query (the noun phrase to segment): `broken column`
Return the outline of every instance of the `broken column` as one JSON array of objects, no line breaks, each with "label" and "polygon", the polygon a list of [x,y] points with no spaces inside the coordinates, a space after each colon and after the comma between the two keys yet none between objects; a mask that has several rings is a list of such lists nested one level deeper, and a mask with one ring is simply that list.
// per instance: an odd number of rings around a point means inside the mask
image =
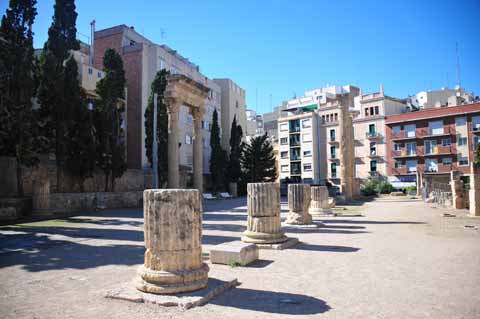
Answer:
[{"label": "broken column", "polygon": [[311,198],[309,212],[311,214],[322,214],[331,213],[330,204],[329,206],[328,199],[328,190],[326,186],[315,186],[311,187]]},{"label": "broken column", "polygon": [[464,192],[464,188],[463,183],[460,179],[460,176],[459,171],[452,171],[450,172],[451,176],[451,181],[450,181],[452,197],[452,207],[455,209],[461,209],[465,208]]},{"label": "broken column", "polygon": [[312,224],[312,216],[308,213],[311,197],[310,185],[302,184],[288,184],[288,201],[289,213],[285,222],[286,224],[299,225]]},{"label": "broken column", "polygon": [[473,163],[471,163],[470,185],[469,196],[469,212],[471,216],[480,216],[480,165],[476,165]]},{"label": "broken column", "polygon": [[284,242],[288,239],[281,230],[280,205],[280,192],[278,183],[248,183],[247,188],[248,195],[247,198],[248,209],[247,230],[243,233],[242,242],[261,244],[271,244]]},{"label": "broken column", "polygon": [[145,292],[159,294],[171,294],[197,290],[207,286],[209,268],[202,260],[202,248],[201,244],[202,230],[202,209],[199,190],[191,189],[187,190],[171,189],[151,189],[144,191],[144,229],[146,251],[144,257],[144,264],[139,268],[138,273],[140,277],[136,285],[137,289]]}]

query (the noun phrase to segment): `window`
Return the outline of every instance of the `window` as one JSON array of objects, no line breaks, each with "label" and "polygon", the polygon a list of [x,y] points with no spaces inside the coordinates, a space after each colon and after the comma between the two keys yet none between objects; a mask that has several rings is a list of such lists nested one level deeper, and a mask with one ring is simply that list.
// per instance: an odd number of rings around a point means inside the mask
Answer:
[{"label": "window", "polygon": [[311,163],[307,163],[303,165],[303,169],[305,172],[308,171],[312,171],[312,165]]},{"label": "window", "polygon": [[442,164],[446,166],[451,165],[452,165],[452,158],[448,157],[446,157],[442,159]]},{"label": "window", "polygon": [[281,154],[281,158],[283,159],[288,158],[288,151],[282,151]]},{"label": "window", "polygon": [[322,123],[325,123],[326,120],[325,115],[322,115]]},{"label": "window", "polygon": [[435,140],[426,140],[424,144],[425,146],[425,154],[432,154],[436,153],[437,148],[436,150],[437,141]]},{"label": "window", "polygon": [[331,178],[336,178],[337,176],[336,163],[331,163]]},{"label": "window", "polygon": [[280,138],[280,144],[283,145],[288,145],[288,138],[286,137],[282,137],[284,138]]},{"label": "window", "polygon": [[379,107],[377,106],[374,107],[375,115],[378,115],[379,113]]},{"label": "window", "polygon": [[336,133],[335,129],[331,129],[330,132],[330,141],[335,141],[336,137]]},{"label": "window", "polygon": [[280,126],[280,131],[288,131],[288,123],[281,123]]},{"label": "window", "polygon": [[291,154],[290,158],[292,161],[295,160],[300,160],[300,148],[291,148],[290,151],[291,149]]},{"label": "window", "polygon": [[459,166],[465,166],[469,165],[468,157],[459,157],[458,162]]},{"label": "window", "polygon": [[303,134],[302,139],[303,142],[311,142],[312,140],[312,136],[309,132],[308,134]]},{"label": "window", "polygon": [[330,158],[335,159],[336,157],[336,148],[335,146],[331,146],[330,150],[330,154],[331,154]]},{"label": "window", "polygon": [[468,142],[467,137],[459,137],[457,138],[458,142],[458,146],[462,146],[467,145]]},{"label": "window", "polygon": [[192,136],[191,136],[187,134],[185,137],[185,143],[188,145],[192,144]]},{"label": "window", "polygon": [[377,170],[377,162],[376,160],[372,160],[371,162],[370,160],[370,172],[376,172]]},{"label": "window", "polygon": [[236,107],[238,110],[239,103],[238,105],[238,101],[236,101]]},{"label": "window", "polygon": [[473,147],[475,151],[480,143],[480,136],[474,136],[473,143]]},{"label": "window", "polygon": [[397,134],[400,133],[401,129],[401,126],[396,126],[392,127],[392,132],[393,134]]},{"label": "window", "polygon": [[375,156],[376,154],[376,143],[370,143],[370,154],[371,156]]},{"label": "window", "polygon": [[367,108],[365,108],[365,116],[369,116],[369,109]]},{"label": "window", "polygon": [[302,121],[302,127],[305,128],[310,128],[311,126],[311,119],[306,119]]},{"label": "window", "polygon": [[397,169],[402,167],[402,161],[397,161],[399,160],[395,161],[395,168]]},{"label": "window", "polygon": [[284,173],[288,173],[289,171],[289,166],[287,165],[282,165],[281,168],[281,172]]},{"label": "window", "polygon": [[407,160],[406,162],[407,172],[412,173],[412,172],[416,172],[417,170],[417,160]]},{"label": "window", "polygon": [[93,72],[92,68],[88,68],[88,74],[91,74],[89,75],[93,74]]},{"label": "window", "polygon": [[158,63],[158,70],[162,70],[165,69],[165,61],[161,58],[159,58]]},{"label": "window", "polygon": [[337,121],[338,121],[338,113],[335,113],[334,116],[334,120]]},{"label": "window", "polygon": [[372,107],[370,107],[370,115],[373,116],[374,114],[374,108]]},{"label": "window", "polygon": [[414,124],[408,124],[410,125],[405,125],[406,137],[414,137],[416,136],[415,132],[416,130],[416,125]]},{"label": "window", "polygon": [[458,126],[462,126],[466,125],[466,117],[458,117],[456,118],[455,119],[455,125]]},{"label": "window", "polygon": [[368,132],[369,136],[375,136],[376,134],[376,128],[375,124],[369,124]]},{"label": "window", "polygon": [[102,73],[100,72],[101,71],[97,72],[97,77],[100,78],[102,77]]},{"label": "window", "polygon": [[306,150],[304,151],[303,152],[303,157],[311,157],[312,155],[312,151],[310,150]]},{"label": "window", "polygon": [[444,133],[443,122],[444,121],[436,121],[432,122],[429,122],[428,124],[429,130],[429,134],[432,135],[439,135]]},{"label": "window", "polygon": [[472,130],[475,131],[480,131],[480,116],[474,116],[476,117],[472,117]]},{"label": "window", "polygon": [[438,166],[437,159],[426,159],[425,162],[425,171],[428,172],[438,172]]},{"label": "window", "polygon": [[446,138],[442,139],[442,146],[450,146],[451,144],[451,138]]},{"label": "window", "polygon": [[396,151],[400,151],[401,149],[401,144],[399,143],[394,143],[394,150]]},{"label": "window", "polygon": [[406,151],[407,155],[416,155],[416,143],[414,142],[412,143],[408,143],[404,144],[406,145]]}]

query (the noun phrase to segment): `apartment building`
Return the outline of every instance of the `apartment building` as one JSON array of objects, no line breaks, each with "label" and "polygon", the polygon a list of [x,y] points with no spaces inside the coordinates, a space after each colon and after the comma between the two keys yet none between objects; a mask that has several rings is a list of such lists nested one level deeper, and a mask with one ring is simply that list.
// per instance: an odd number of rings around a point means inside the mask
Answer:
[{"label": "apartment building", "polygon": [[221,89],[221,125],[223,129],[221,137],[221,143],[223,148],[228,152],[230,151],[230,140],[231,126],[234,118],[236,118],[237,125],[242,126],[243,135],[246,136],[247,129],[246,110],[246,97],[245,90],[243,89],[231,79],[212,79]]},{"label": "apartment building", "polygon": [[361,94],[356,101],[356,108],[357,112],[353,121],[354,133],[355,157],[355,177],[361,179],[366,179],[370,177],[378,177],[387,179],[387,144],[385,132],[385,118],[391,115],[405,113],[407,110],[406,100],[391,97],[384,94],[383,86],[379,86],[381,91],[369,94]]},{"label": "apartment building", "polygon": [[352,179],[354,169],[353,162],[354,158],[352,118],[353,102],[355,97],[359,95],[359,88],[349,85],[347,86],[330,86],[306,92],[303,97],[298,98],[287,101],[286,106],[278,120],[278,124],[280,180],[284,182],[288,181],[319,184],[330,183],[339,187],[342,192],[349,188],[349,194],[354,183]]},{"label": "apartment building", "polygon": [[262,115],[258,115],[255,110],[247,109],[246,112],[246,140],[249,141],[249,139],[255,136],[264,134],[263,125],[263,119]]},{"label": "apartment building", "polygon": [[390,180],[394,182],[415,182],[417,172],[436,177],[447,176],[453,170],[459,171],[461,174],[468,175],[470,171],[469,166],[474,157],[474,151],[480,141],[480,103],[437,108],[430,108],[415,112],[389,116],[385,119],[385,127],[387,142],[387,171],[390,176]]},{"label": "apartment building", "polygon": [[408,104],[415,108],[420,109],[424,109],[436,107],[453,106],[464,104],[468,104],[473,102],[475,98],[473,92],[468,92],[464,89],[457,85],[454,89],[442,88],[439,90],[435,90],[421,91],[414,95],[408,98]]},{"label": "apartment building", "polygon": [[[209,79],[201,73],[199,67],[166,45],[159,45],[139,34],[134,28],[123,25],[120,25],[94,32],[94,66],[98,69],[103,69],[103,56],[108,47],[116,50],[122,58],[124,65],[128,88],[127,109],[127,124],[128,128],[127,137],[127,164],[129,168],[139,168],[150,167],[146,154],[145,139],[144,115],[150,93],[151,84],[157,72],[162,69],[166,69],[174,74],[181,73],[210,88],[210,96],[205,100],[206,110],[202,125],[204,132],[203,137],[204,145],[203,152],[204,174],[209,174],[209,161],[211,152],[210,145],[210,130],[213,111],[216,108],[221,119],[221,88],[217,83]],[[187,107],[182,107],[179,114],[179,126],[181,130],[179,137],[180,156],[179,162],[181,170],[191,171],[193,164],[193,119]]]}]

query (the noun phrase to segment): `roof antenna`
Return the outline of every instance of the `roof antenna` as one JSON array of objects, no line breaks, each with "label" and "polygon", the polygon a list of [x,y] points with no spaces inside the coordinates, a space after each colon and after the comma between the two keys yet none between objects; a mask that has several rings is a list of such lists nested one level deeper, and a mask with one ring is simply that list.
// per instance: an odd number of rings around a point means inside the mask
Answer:
[{"label": "roof antenna", "polygon": [[460,60],[459,55],[458,42],[456,42],[456,67],[457,85],[459,90],[461,87],[460,67]]}]

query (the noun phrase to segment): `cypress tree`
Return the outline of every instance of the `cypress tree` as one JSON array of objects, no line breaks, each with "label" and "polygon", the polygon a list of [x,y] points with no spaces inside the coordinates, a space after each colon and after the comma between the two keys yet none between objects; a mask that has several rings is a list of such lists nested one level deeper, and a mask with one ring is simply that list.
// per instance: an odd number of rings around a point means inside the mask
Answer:
[{"label": "cypress tree", "polygon": [[263,135],[253,137],[245,147],[242,153],[241,162],[243,168],[244,178],[247,183],[264,182],[274,182],[277,176],[275,164],[275,156],[273,153],[273,148],[266,133]]},{"label": "cypress tree", "polygon": [[153,116],[154,94],[158,94],[157,107],[157,129],[158,161],[158,174],[159,186],[164,185],[168,179],[168,120],[167,107],[163,101],[164,93],[167,83],[166,76],[170,73],[164,69],[163,70],[158,71],[151,86],[151,93],[149,98],[147,107],[144,114],[146,135],[145,141],[147,157],[150,163],[153,163],[152,155],[153,137],[152,130],[153,132]]},{"label": "cypress tree", "polygon": [[235,115],[231,125],[230,144],[230,151],[228,165],[228,175],[230,183],[237,183],[241,175],[241,168],[240,159],[242,152],[243,145],[242,142],[243,131],[240,125],[237,125],[236,117]]},{"label": "cypress tree", "polygon": [[97,161],[99,165],[103,170],[105,175],[105,191],[108,191],[109,180],[110,182],[110,190],[114,192],[114,183],[115,179],[121,177],[126,170],[125,145],[122,114],[125,111],[123,106],[119,106],[120,99],[124,98],[124,90],[126,81],[123,66],[123,62],[119,54],[114,49],[107,49],[103,59],[104,70],[105,76],[97,84],[96,91],[99,97],[96,110],[96,124],[95,126],[97,134]]},{"label": "cypress tree", "polygon": [[36,123],[32,107],[32,98],[35,92],[33,36],[32,27],[37,12],[35,6],[36,0],[10,0],[9,7],[2,19],[0,27],[0,156],[16,157],[17,167],[17,189],[20,195],[23,195],[22,178],[22,165],[31,166],[39,163],[36,154]]},{"label": "cypress tree", "polygon": [[226,152],[222,149],[220,139],[220,129],[218,123],[218,114],[216,109],[215,109],[212,116],[212,124],[210,142],[211,149],[210,170],[211,177],[212,181],[213,191],[216,192],[221,188],[224,183],[225,179],[224,179],[226,168],[227,156]]},{"label": "cypress tree", "polygon": [[43,134],[50,142],[45,151],[55,151],[57,166],[57,186],[59,191],[62,191],[64,169],[66,156],[66,138],[70,124],[70,117],[72,110],[67,108],[70,106],[66,99],[72,93],[65,91],[68,89],[65,85],[65,69],[64,62],[70,57],[70,50],[79,50],[79,43],[76,39],[76,21],[77,15],[75,8],[74,0],[56,0],[54,7],[54,14],[52,23],[48,31],[48,39],[44,46],[40,61],[41,65],[40,83],[38,93],[38,98],[41,106],[39,114],[42,121]]}]

